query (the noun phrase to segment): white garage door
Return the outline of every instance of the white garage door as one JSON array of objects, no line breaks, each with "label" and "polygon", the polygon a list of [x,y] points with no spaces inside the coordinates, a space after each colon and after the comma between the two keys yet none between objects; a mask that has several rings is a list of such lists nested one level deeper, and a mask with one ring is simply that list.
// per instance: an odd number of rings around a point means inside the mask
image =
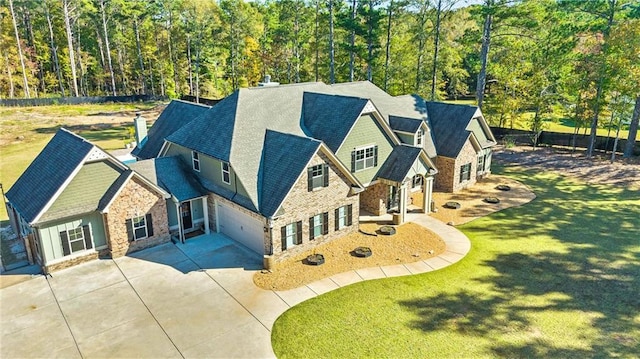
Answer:
[{"label": "white garage door", "polygon": [[263,225],[260,221],[245,214],[231,207],[218,203],[217,208],[220,232],[243,244],[252,250],[262,255],[264,254],[264,240]]}]

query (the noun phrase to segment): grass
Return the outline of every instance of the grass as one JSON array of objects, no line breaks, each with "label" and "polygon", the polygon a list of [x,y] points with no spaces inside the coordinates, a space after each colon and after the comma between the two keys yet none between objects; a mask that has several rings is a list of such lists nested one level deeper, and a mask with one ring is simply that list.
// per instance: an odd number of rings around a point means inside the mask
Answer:
[{"label": "grass", "polygon": [[587,185],[550,173],[528,172],[515,168],[505,168],[497,171],[525,182],[539,197],[529,204],[499,212],[458,227],[472,240],[472,250],[462,261],[442,270],[420,275],[362,282],[320,296],[293,307],[276,321],[272,334],[273,347],[278,358],[317,357],[359,358],[363,357],[392,358],[582,357],[636,357],[640,350],[640,242],[640,192],[615,187]]}]

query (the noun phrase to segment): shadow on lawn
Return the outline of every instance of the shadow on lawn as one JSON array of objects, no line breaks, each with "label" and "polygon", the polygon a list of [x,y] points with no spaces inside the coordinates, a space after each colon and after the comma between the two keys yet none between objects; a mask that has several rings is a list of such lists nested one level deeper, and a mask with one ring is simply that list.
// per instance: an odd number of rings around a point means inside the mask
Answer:
[{"label": "shadow on lawn", "polygon": [[[491,349],[495,355],[510,357],[604,357],[637,355],[640,348],[640,338],[634,337],[640,329],[636,316],[640,308],[640,255],[638,248],[640,241],[640,191],[576,184],[564,179],[527,173],[525,183],[533,188],[538,198],[528,205],[495,213],[490,218],[491,228],[485,228],[487,221],[473,221],[461,229],[476,234],[478,251],[470,268],[477,266],[489,267],[492,274],[471,278],[471,289],[400,303],[415,312],[420,318],[411,325],[425,331],[452,330],[460,333],[495,338],[521,331],[528,339],[525,344],[512,342],[504,338],[495,340]],[[578,346],[564,347],[555,341],[544,340],[545,333],[526,335],[539,330],[531,320],[533,315],[549,311],[588,315],[589,329],[598,333],[592,337],[577,330],[561,334],[576,335],[576,341],[587,341],[588,348]],[[488,250],[494,247],[510,248],[505,241],[513,241],[513,250],[502,250],[496,254]],[[474,282],[480,287],[490,289],[480,293],[473,289]],[[537,234],[546,238],[536,242]],[[530,245],[523,245],[521,241],[531,241]]]}]

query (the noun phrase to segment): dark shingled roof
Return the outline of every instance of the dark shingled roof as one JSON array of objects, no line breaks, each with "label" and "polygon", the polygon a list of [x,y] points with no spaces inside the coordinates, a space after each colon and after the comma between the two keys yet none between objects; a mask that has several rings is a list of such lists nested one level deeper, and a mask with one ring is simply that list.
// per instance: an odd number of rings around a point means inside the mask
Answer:
[{"label": "dark shingled roof", "polygon": [[141,159],[147,159],[156,157],[159,153],[163,145],[166,138],[187,124],[207,111],[211,107],[203,105],[177,100],[173,100],[163,111],[148,132],[147,138],[142,147],[138,146],[130,153]]},{"label": "dark shingled roof", "polygon": [[91,143],[65,129],[60,129],[19,178],[6,194],[6,197],[27,222],[33,221],[73,172],[82,162],[85,157],[94,147]]},{"label": "dark shingled roof", "polygon": [[120,175],[112,184],[100,200],[98,204],[98,208],[97,209],[101,212],[105,210],[107,206],[117,194],[121,187],[125,184],[132,174],[133,171],[129,170],[124,170]]},{"label": "dark shingled roof", "polygon": [[420,154],[421,152],[421,148],[402,144],[395,147],[390,155],[378,171],[377,177],[397,182],[402,182]]},{"label": "dark shingled roof", "polygon": [[224,161],[229,161],[237,108],[239,95],[238,90],[231,95],[222,100],[218,104],[204,112],[202,115],[190,122],[188,126],[184,126],[166,138],[169,141]]},{"label": "dark shingled roof", "polygon": [[476,106],[453,104],[434,102],[427,102],[427,106],[430,122],[434,136],[438,155],[451,158],[456,158],[467,140],[472,132],[466,129],[478,109]]},{"label": "dark shingled roof", "polygon": [[146,160],[130,164],[130,168],[144,177],[153,183],[159,186],[174,196],[180,201],[183,201],[207,195],[207,192],[199,182],[188,169],[185,163],[176,155],[171,157],[163,157]]},{"label": "dark shingled roof", "polygon": [[260,212],[267,217],[274,215],[289,191],[321,144],[321,142],[308,138],[267,130],[265,135],[262,159],[258,175],[261,185],[259,193]]},{"label": "dark shingled roof", "polygon": [[424,121],[421,119],[416,119],[401,117],[390,115],[389,118],[389,125],[394,131],[398,131],[411,133],[415,133],[419,128]]},{"label": "dark shingled roof", "polygon": [[353,97],[306,92],[303,94],[302,111],[302,118],[303,128],[308,136],[317,139],[321,140],[334,152],[336,152],[369,100]]}]

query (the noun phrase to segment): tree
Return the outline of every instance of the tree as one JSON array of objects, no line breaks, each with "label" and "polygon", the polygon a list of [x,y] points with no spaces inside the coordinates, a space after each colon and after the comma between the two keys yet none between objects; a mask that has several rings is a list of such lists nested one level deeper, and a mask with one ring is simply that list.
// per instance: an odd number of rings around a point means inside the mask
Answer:
[{"label": "tree", "polygon": [[27,78],[27,74],[25,65],[24,56],[22,50],[21,42],[18,31],[15,14],[13,3],[13,0],[9,0],[9,7],[11,15],[16,42],[18,52],[22,71],[23,85],[23,89],[25,98],[30,98],[29,86]]},{"label": "tree", "polygon": [[73,94],[76,98],[78,95],[78,86],[76,68],[74,52],[73,41],[73,33],[71,29],[72,23],[72,14],[75,10],[75,7],[71,3],[72,0],[63,0],[63,9],[65,25],[69,55],[69,62],[72,74],[72,78]]}]

